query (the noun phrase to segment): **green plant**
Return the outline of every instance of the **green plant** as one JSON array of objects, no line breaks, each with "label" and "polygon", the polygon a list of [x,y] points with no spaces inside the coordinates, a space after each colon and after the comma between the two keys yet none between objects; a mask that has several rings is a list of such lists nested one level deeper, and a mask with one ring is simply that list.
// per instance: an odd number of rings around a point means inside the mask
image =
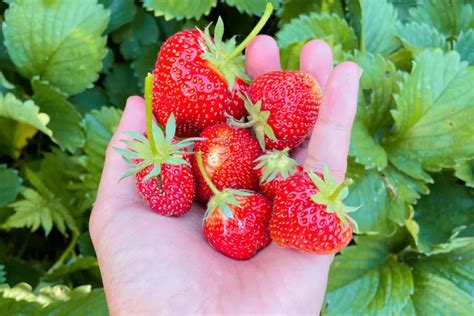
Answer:
[{"label": "green plant", "polygon": [[[352,244],[337,256],[331,270],[323,315],[412,315],[469,315],[474,303],[474,171],[474,67],[474,16],[472,2],[460,0],[272,0],[276,11],[262,32],[276,36],[281,49],[283,69],[297,69],[302,45],[311,38],[323,38],[332,46],[336,62],[354,59],[363,69],[357,118],[353,130],[348,174],[354,180],[346,203],[351,206],[362,205],[361,210],[350,215],[358,222],[359,230]],[[0,4],[0,169],[0,314],[107,314],[96,257],[87,232],[88,218],[99,180],[106,146],[119,120],[122,106],[129,95],[143,93],[143,78],[153,67],[161,43],[173,33],[198,26],[202,29],[220,15],[226,23],[226,36],[249,33],[265,6],[265,0],[140,1],[128,0],[9,0]]]}]

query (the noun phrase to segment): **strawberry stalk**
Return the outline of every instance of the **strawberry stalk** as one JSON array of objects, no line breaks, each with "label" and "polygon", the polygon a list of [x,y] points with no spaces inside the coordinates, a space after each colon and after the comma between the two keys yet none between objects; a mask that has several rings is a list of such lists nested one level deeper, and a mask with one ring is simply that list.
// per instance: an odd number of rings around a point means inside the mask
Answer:
[{"label": "strawberry stalk", "polygon": [[216,196],[220,194],[221,193],[215,186],[212,181],[209,177],[205,169],[202,158],[202,152],[200,151],[199,150],[196,154],[196,158],[199,170],[203,177],[206,183],[214,194]]},{"label": "strawberry stalk", "polygon": [[157,156],[158,152],[154,138],[152,126],[152,118],[153,114],[152,103],[153,78],[152,74],[148,73],[145,79],[145,93],[146,115],[146,126],[147,136],[149,140],[151,147],[152,153]]},{"label": "strawberry stalk", "polygon": [[249,43],[262,29],[267,22],[271,15],[273,10],[273,6],[271,3],[267,3],[266,6],[265,10],[262,16],[259,21],[255,26],[254,28],[247,36],[232,52],[227,58],[225,62],[227,63],[229,61],[233,59],[239,55],[246,47]]},{"label": "strawberry stalk", "polygon": [[333,202],[337,200],[339,196],[343,189],[350,186],[353,182],[353,180],[351,179],[346,179],[343,183],[338,186],[331,195],[328,196],[328,200],[333,201]]}]

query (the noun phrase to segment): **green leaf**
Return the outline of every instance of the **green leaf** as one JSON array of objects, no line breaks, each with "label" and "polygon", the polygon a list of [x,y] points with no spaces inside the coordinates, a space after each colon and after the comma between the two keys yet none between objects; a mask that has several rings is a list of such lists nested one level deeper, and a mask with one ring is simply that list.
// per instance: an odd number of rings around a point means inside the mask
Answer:
[{"label": "green leaf", "polygon": [[325,39],[332,48],[336,59],[338,59],[338,56],[342,56],[342,52],[349,52],[357,47],[357,39],[353,30],[344,19],[334,14],[330,15],[325,13],[323,14],[313,14],[307,15],[303,15],[287,24],[283,26],[276,36],[280,48],[285,48],[289,46],[293,43],[301,43],[313,39]]},{"label": "green leaf", "polygon": [[46,113],[40,113],[39,107],[35,105],[33,101],[22,102],[13,95],[9,93],[5,95],[0,94],[0,152],[10,155],[15,158],[19,156],[22,150],[27,144],[29,139],[35,135],[38,130],[51,137],[53,132],[46,126],[49,122],[50,118]]},{"label": "green leaf", "polygon": [[112,38],[115,43],[120,43],[120,51],[125,58],[130,59],[135,58],[141,55],[143,50],[146,45],[156,44],[159,36],[159,30],[154,17],[141,8],[137,10],[137,12],[132,22],[132,23],[121,28],[112,34]]},{"label": "green leaf", "polygon": [[468,69],[465,62],[461,62],[458,54],[454,52],[444,54],[439,50],[426,50],[416,58],[411,74],[405,77],[400,89],[400,94],[396,97],[397,109],[391,111],[395,121],[395,131],[391,138],[386,140],[384,147],[389,154],[389,160],[398,168],[416,178],[431,181],[430,176],[422,170],[436,171],[446,167],[451,167],[455,165],[455,161],[474,157],[474,123],[474,109],[472,105],[474,101],[474,91],[471,84],[474,80],[474,69]]},{"label": "green leaf", "polygon": [[80,252],[83,256],[90,257],[96,257],[95,249],[94,249],[90,236],[89,232],[84,232],[79,238],[77,244]]},{"label": "green leaf", "polygon": [[435,184],[430,186],[430,194],[421,198],[416,206],[414,215],[407,226],[415,241],[418,251],[428,254],[445,251],[448,246],[449,250],[450,244],[462,230],[469,226],[474,226],[474,201],[472,194],[468,188],[461,184],[456,183],[456,179],[448,176],[439,176],[435,178]]},{"label": "green leaf", "polygon": [[105,152],[108,144],[119,123],[122,112],[116,108],[108,107],[104,107],[100,110],[94,110],[85,115],[83,122],[84,128],[86,132],[86,140],[84,148],[85,157],[83,162],[84,164],[85,173],[81,179],[83,183],[77,189],[84,194],[85,198],[91,203],[95,200],[95,198],[99,183],[105,157]]},{"label": "green leaf", "polygon": [[60,92],[55,89],[46,82],[42,82],[38,80],[33,80],[32,83],[34,94],[33,98],[34,102],[40,106],[40,109],[50,116],[50,121],[48,126],[53,132],[52,138],[63,150],[67,150],[72,153],[78,148],[82,147],[84,143],[84,134],[80,125],[81,119],[80,113],[77,110],[72,104],[67,101],[66,97]]},{"label": "green leaf", "polygon": [[400,32],[399,36],[405,48],[411,52],[415,55],[419,54],[422,51],[427,48],[438,48],[445,49],[447,45],[446,44],[446,37],[436,29],[432,26],[422,23],[411,22],[400,27]]},{"label": "green leaf", "polygon": [[99,0],[99,3],[103,4],[107,8],[110,10],[110,20],[107,26],[105,33],[109,33],[128,23],[132,21],[136,13],[136,7],[133,0]]},{"label": "green leaf", "polygon": [[457,177],[465,182],[466,186],[473,188],[474,188],[474,160],[469,160],[471,161],[458,162],[455,167],[455,173],[456,177]]},{"label": "green leaf", "polygon": [[341,255],[336,257],[331,267],[327,292],[325,299],[327,304],[322,315],[398,315],[408,301],[413,290],[413,281],[409,266],[396,261],[390,255],[390,244],[385,240],[373,237],[356,237],[356,245],[348,247],[342,250]]},{"label": "green leaf", "polygon": [[105,93],[103,89],[99,85],[92,88],[84,91],[71,97],[69,101],[74,104],[81,114],[84,115],[89,112],[95,109],[99,111],[101,107],[106,105],[107,101]]},{"label": "green leaf", "polygon": [[420,1],[418,0],[389,0],[390,3],[394,6],[398,13],[397,15],[399,19],[403,22],[406,22],[409,18],[409,10],[417,5]]},{"label": "green leaf", "polygon": [[164,16],[165,20],[169,20],[175,18],[179,20],[183,18],[194,18],[199,19],[203,15],[207,15],[210,11],[216,4],[218,0],[202,0],[198,1],[190,0],[173,1],[161,0],[143,0],[145,8],[150,11],[154,12],[155,16]]},{"label": "green leaf", "polygon": [[75,272],[83,270],[88,270],[94,268],[98,268],[97,258],[93,257],[78,257],[74,258],[66,264],[58,267],[50,271],[42,277],[42,282],[53,282],[62,279],[67,276]]},{"label": "green leaf", "polygon": [[474,302],[472,296],[461,290],[448,280],[431,273],[420,270],[415,270],[413,274],[415,285],[414,293],[412,297],[413,305],[417,315],[423,316],[444,315],[471,315]]},{"label": "green leaf", "polygon": [[228,5],[236,7],[240,12],[245,13],[256,15],[261,15],[265,9],[266,3],[272,3],[274,10],[278,10],[282,0],[224,0]]},{"label": "green leaf", "polygon": [[106,75],[104,83],[107,95],[111,103],[116,106],[122,108],[125,106],[127,98],[131,96],[139,94],[139,90],[137,82],[138,81],[135,77],[129,65],[118,64],[114,66],[113,70]]},{"label": "green leaf", "polygon": [[350,155],[355,157],[357,162],[363,164],[368,168],[376,168],[380,170],[384,169],[387,164],[387,156],[385,150],[379,143],[381,133],[393,123],[388,112],[395,104],[393,94],[398,91],[399,80],[400,76],[393,64],[379,55],[374,55],[370,53],[362,53],[356,52],[354,60],[364,71],[360,80],[360,95],[357,115],[352,132],[350,148]]},{"label": "green leaf", "polygon": [[428,272],[444,278],[455,284],[458,288],[469,294],[474,295],[474,242],[470,242],[465,246],[457,248],[448,253],[444,253],[435,255],[418,257],[417,260],[412,260],[411,262],[416,270]]},{"label": "green leaf", "polygon": [[102,66],[101,60],[106,54],[105,46],[106,38],[101,35],[108,23],[108,12],[101,5],[97,5],[96,0],[84,0],[79,2],[74,0],[52,1],[33,0],[28,2],[22,1],[14,1],[6,12],[3,27],[5,43],[10,56],[18,71],[27,78],[38,76],[43,80],[49,81],[52,85],[69,94],[73,94],[83,91],[92,84],[98,77],[98,73]]},{"label": "green leaf", "polygon": [[134,75],[136,79],[141,92],[145,91],[144,90],[144,78],[146,77],[147,73],[151,73],[155,67],[159,50],[161,45],[146,45],[143,49],[141,54],[131,63],[131,67]]},{"label": "green leaf", "polygon": [[290,44],[286,47],[281,49],[280,52],[280,57],[281,61],[280,61],[282,69],[289,70],[299,70],[300,68],[300,54],[305,42],[296,42]]},{"label": "green leaf", "polygon": [[283,1],[283,2],[279,10],[277,10],[277,14],[282,25],[289,23],[292,20],[299,17],[301,15],[305,14],[305,15],[309,14],[313,12],[319,12],[321,8],[320,1],[295,0],[290,1]]},{"label": "green leaf", "polygon": [[463,4],[463,1],[441,0],[427,0],[415,8],[409,10],[411,17],[414,22],[425,23],[432,26],[448,37],[454,37],[460,33],[460,31],[466,31],[473,26],[474,17],[472,7],[470,4]]},{"label": "green leaf", "polygon": [[454,45],[454,49],[460,54],[462,60],[463,60],[467,61],[470,65],[474,65],[474,50],[472,49],[474,46],[474,29],[470,29],[466,32],[461,32],[457,40]]},{"label": "green leaf", "polygon": [[22,178],[18,174],[17,170],[8,168],[5,164],[0,164],[0,208],[15,200],[18,194],[23,191],[22,182]]},{"label": "green leaf", "polygon": [[361,36],[361,50],[386,55],[392,52],[398,48],[400,44],[397,38],[398,32],[398,26],[397,13],[392,4],[384,0],[375,1],[369,0],[361,0],[360,2],[362,15],[361,20],[362,31]]},{"label": "green leaf", "polygon": [[6,281],[6,277],[5,266],[0,264],[0,284],[5,283]]},{"label": "green leaf", "polygon": [[71,316],[94,315],[108,315],[108,310],[107,308],[105,294],[103,289],[95,289],[91,291],[80,295],[75,295],[71,297],[71,299],[64,303],[60,302],[52,304],[45,309],[45,313],[49,315],[60,316]]}]

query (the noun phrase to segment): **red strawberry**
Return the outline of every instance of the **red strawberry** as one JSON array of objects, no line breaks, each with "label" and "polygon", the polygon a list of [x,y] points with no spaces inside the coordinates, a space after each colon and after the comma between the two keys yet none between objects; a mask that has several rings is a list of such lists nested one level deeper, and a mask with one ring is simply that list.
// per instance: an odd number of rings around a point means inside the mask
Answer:
[{"label": "red strawberry", "polygon": [[[254,167],[255,165],[254,160],[262,154],[261,150],[256,139],[251,134],[248,130],[242,129],[235,129],[223,123],[206,128],[201,134],[202,140],[197,141],[194,148],[195,152],[202,151],[204,164],[207,173],[216,187],[220,190],[227,188],[244,189],[256,191],[259,187],[259,181]],[[197,195],[201,202],[207,202],[213,194],[199,170],[195,155],[191,159],[197,187]]]},{"label": "red strawberry", "polygon": [[189,153],[185,150],[197,139],[187,139],[179,142],[174,138],[175,132],[175,122],[174,115],[170,116],[166,126],[166,136],[152,120],[152,107],[151,102],[152,78],[149,74],[146,80],[145,95],[147,110],[147,132],[145,136],[134,132],[125,132],[125,134],[134,138],[133,140],[122,140],[130,149],[115,148],[123,157],[127,163],[133,166],[121,178],[135,174],[136,180],[136,186],[142,197],[152,210],[165,216],[180,216],[190,210],[195,194],[195,185],[191,167]]},{"label": "red strawberry", "polygon": [[311,75],[297,71],[276,71],[262,74],[250,85],[247,97],[243,96],[246,100],[245,106],[249,114],[247,123],[232,122],[235,126],[246,127],[252,126],[262,148],[281,150],[285,148],[293,149],[302,143],[311,131],[317,119],[321,102],[321,91],[318,84]]},{"label": "red strawberry", "polygon": [[204,32],[197,30],[189,30],[180,32],[170,37],[162,46],[159,54],[154,72],[153,109],[159,123],[163,125],[168,119],[171,113],[175,113],[177,124],[177,136],[182,137],[197,136],[205,127],[226,121],[225,113],[240,120],[246,113],[243,102],[237,93],[247,91],[248,85],[244,80],[250,80],[245,72],[244,56],[240,54],[253,37],[259,32],[270,16],[272,9],[270,5],[251,34],[235,49],[235,37],[225,43],[221,40],[224,30],[223,22],[220,17],[216,25],[213,39],[206,28]]},{"label": "red strawberry", "polygon": [[207,175],[202,160],[202,152],[197,152],[197,160],[198,166],[206,182],[211,188],[214,195],[209,202],[204,218],[203,227],[204,236],[212,247],[223,254],[231,258],[241,260],[249,259],[255,255],[257,251],[267,246],[271,241],[268,226],[270,219],[272,208],[271,202],[262,195],[251,191],[243,191],[231,189],[218,190]]},{"label": "red strawberry", "polygon": [[347,186],[352,182],[348,181],[339,186],[330,175],[328,170],[324,171],[324,180],[313,173],[300,172],[288,179],[281,187],[275,198],[270,226],[271,237],[279,246],[293,248],[306,252],[320,254],[330,254],[335,253],[348,244],[352,237],[352,227],[356,225],[346,213],[358,210],[356,208],[345,206],[342,201],[348,194]]},{"label": "red strawberry", "polygon": [[256,169],[260,182],[260,189],[265,196],[271,200],[273,200],[283,182],[296,173],[302,171],[303,169],[295,160],[289,157],[288,153],[289,149],[287,148],[281,151],[273,151],[261,156],[255,160],[259,164],[253,169]]}]

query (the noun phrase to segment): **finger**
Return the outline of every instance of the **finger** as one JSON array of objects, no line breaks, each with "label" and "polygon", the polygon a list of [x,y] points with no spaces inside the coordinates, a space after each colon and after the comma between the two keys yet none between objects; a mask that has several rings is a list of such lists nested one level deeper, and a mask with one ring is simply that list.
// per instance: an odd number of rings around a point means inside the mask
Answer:
[{"label": "finger", "polygon": [[311,74],[317,81],[322,90],[324,90],[326,83],[333,68],[333,57],[331,48],[325,41],[321,40],[312,40],[305,44],[301,52],[300,59],[300,70],[307,73]]},{"label": "finger", "polygon": [[319,116],[312,134],[305,163],[305,168],[320,173],[326,165],[337,181],[343,182],[347,166],[347,160],[351,131],[353,122],[357,108],[357,102],[359,79],[362,72],[358,65],[352,62],[343,62],[336,67],[332,72],[326,84],[326,90],[324,94]]},{"label": "finger", "polygon": [[253,80],[258,76],[267,72],[281,70],[280,61],[279,49],[275,40],[271,36],[265,35],[258,35],[250,42],[246,49],[246,66],[247,72]]},{"label": "finger", "polygon": [[125,144],[120,141],[123,139],[129,139],[129,137],[123,134],[124,131],[130,131],[142,133],[146,130],[145,116],[145,104],[143,98],[135,96],[128,98],[127,103],[118,126],[107,148],[106,153],[103,172],[101,178],[98,194],[98,198],[108,199],[110,196],[125,195],[135,195],[136,191],[132,189],[134,186],[134,177],[129,177],[124,179],[119,182],[120,178],[130,166],[124,161],[119,153],[113,147],[126,148]]}]

